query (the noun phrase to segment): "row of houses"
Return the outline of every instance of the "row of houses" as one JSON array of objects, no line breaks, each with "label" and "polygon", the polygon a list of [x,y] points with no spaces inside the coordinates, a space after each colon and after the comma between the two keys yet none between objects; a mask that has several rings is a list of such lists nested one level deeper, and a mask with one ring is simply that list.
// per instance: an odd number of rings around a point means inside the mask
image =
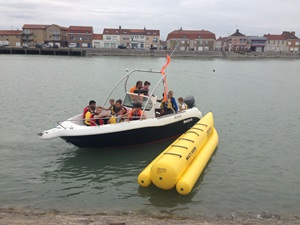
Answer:
[{"label": "row of houses", "polygon": [[165,42],[160,39],[160,30],[138,29],[124,29],[120,26],[117,28],[104,28],[102,34],[95,34],[92,26],[75,26],[63,27],[55,24],[49,25],[25,24],[21,30],[0,30],[0,45],[7,42],[11,46],[34,46],[37,44],[44,44],[55,45],[59,47],[67,47],[71,45],[81,48],[109,48],[114,49],[119,47],[123,48],[140,49],[166,49],[173,50],[175,47],[182,51],[254,51],[261,52],[270,51],[293,52],[299,52],[300,39],[295,34],[295,32],[283,31],[282,34],[266,34],[262,36],[247,36],[243,34],[237,29],[235,33],[227,37],[221,37],[217,39],[215,34],[206,30],[183,30],[182,28],[173,31],[168,34]]},{"label": "row of houses", "polygon": [[238,28],[235,33],[234,33],[228,37],[222,37],[216,40],[215,50],[234,51],[244,51],[267,52],[295,52],[299,53],[300,44],[300,40],[295,34],[295,32],[283,31],[282,34],[266,34],[260,37],[258,36],[247,36],[239,32]]}]

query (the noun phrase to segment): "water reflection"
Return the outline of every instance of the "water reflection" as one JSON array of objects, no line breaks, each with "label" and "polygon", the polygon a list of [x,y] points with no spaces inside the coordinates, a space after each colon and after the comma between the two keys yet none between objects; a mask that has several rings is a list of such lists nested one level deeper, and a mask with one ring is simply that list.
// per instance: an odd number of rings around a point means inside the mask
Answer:
[{"label": "water reflection", "polygon": [[[172,140],[162,142],[150,145],[131,148],[123,148],[113,149],[109,148],[103,149],[75,148],[60,155],[55,164],[58,165],[54,170],[43,173],[42,178],[47,186],[53,187],[45,192],[46,197],[52,196],[52,201],[60,201],[60,205],[70,205],[73,201],[77,202],[81,200],[86,209],[96,208],[99,209],[108,207],[114,211],[127,210],[146,211],[149,206],[154,207],[151,211],[152,214],[160,210],[171,213],[174,210],[179,211],[186,207],[187,204],[191,203],[196,194],[205,173],[200,178],[197,182],[194,189],[189,195],[183,196],[179,195],[175,188],[169,191],[162,190],[152,185],[146,188],[140,187],[137,183],[137,178],[140,172],[158,155],[168,146],[174,141]],[[180,208],[172,209],[176,206]]]}]

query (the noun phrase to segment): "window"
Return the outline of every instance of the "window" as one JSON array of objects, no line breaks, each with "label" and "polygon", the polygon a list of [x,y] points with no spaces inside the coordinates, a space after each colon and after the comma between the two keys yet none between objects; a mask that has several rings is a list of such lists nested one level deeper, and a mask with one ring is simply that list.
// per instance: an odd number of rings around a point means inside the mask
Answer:
[{"label": "window", "polygon": [[287,44],[290,45],[291,45],[291,42],[289,40]]},{"label": "window", "polygon": [[295,45],[298,46],[299,44],[299,42],[295,42]]},{"label": "window", "polygon": [[158,38],[153,38],[153,42],[157,43],[158,42]]},{"label": "window", "polygon": [[111,40],[111,36],[106,36],[106,40]]},{"label": "window", "polygon": [[112,38],[113,40],[117,40],[117,36],[113,36]]}]

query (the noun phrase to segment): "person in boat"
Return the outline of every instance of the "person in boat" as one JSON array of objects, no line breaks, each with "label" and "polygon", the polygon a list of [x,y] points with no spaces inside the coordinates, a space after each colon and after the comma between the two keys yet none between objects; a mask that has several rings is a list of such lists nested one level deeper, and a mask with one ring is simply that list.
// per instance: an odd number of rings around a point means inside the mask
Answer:
[{"label": "person in boat", "polygon": [[126,106],[125,108],[122,104],[122,100],[120,99],[118,99],[115,104],[114,112],[116,108],[121,108],[122,110],[121,111],[121,115],[123,115],[127,114],[127,111]]},{"label": "person in boat", "polygon": [[185,104],[182,97],[179,97],[178,100],[178,107],[179,111],[183,111],[188,109],[188,107],[186,103]]},{"label": "person in boat", "polygon": [[109,115],[110,113],[108,112],[104,113],[102,112],[102,108],[103,107],[99,106],[95,108],[97,109],[96,110],[95,112],[92,116],[90,120],[90,126],[95,126],[100,125],[107,124],[107,122],[109,119]]},{"label": "person in boat", "polygon": [[113,110],[115,110],[115,114],[111,116],[111,117],[108,122],[108,124],[114,124],[119,123],[124,121],[124,115],[122,113],[122,108],[120,107],[118,107]]},{"label": "person in boat", "polygon": [[89,111],[91,107],[94,107],[94,111],[96,106],[96,101],[92,100],[88,103],[90,104],[84,108],[83,113],[83,119],[85,119],[85,114]]},{"label": "person in boat", "polygon": [[111,115],[114,115],[115,114],[114,110],[115,106],[115,100],[112,98],[109,100],[110,106],[107,108],[102,107],[103,111],[104,110],[110,111]]},{"label": "person in boat", "polygon": [[132,87],[129,92],[132,93],[134,93],[135,90],[141,90],[142,88],[143,82],[141,81],[137,81],[135,86]]},{"label": "person in boat", "polygon": [[152,84],[148,81],[145,81],[144,83],[144,87],[143,85],[142,90],[147,90],[147,92],[143,95],[149,96],[148,92],[149,94],[149,86]]},{"label": "person in boat", "polygon": [[142,104],[138,102],[139,103],[135,103],[134,108],[129,112],[127,116],[128,116],[128,120],[138,120],[142,118],[145,118],[145,114],[144,116],[142,109],[140,108],[142,108]]},{"label": "person in boat", "polygon": [[90,126],[91,117],[92,119],[93,117],[95,112],[95,108],[96,108],[94,104],[93,104],[89,106],[88,110],[85,114],[84,119],[84,124],[88,126]]},{"label": "person in boat", "polygon": [[173,91],[169,91],[168,95],[168,99],[164,102],[164,110],[166,114],[168,114],[177,113],[178,109],[178,108],[175,98],[173,96]]}]

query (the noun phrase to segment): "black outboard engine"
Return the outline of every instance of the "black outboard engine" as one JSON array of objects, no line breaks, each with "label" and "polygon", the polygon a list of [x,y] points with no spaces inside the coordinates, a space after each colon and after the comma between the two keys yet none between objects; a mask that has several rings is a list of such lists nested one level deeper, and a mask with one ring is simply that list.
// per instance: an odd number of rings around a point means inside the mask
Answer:
[{"label": "black outboard engine", "polygon": [[195,101],[194,96],[190,95],[184,98],[184,103],[187,104],[188,108],[193,108],[195,105]]}]

